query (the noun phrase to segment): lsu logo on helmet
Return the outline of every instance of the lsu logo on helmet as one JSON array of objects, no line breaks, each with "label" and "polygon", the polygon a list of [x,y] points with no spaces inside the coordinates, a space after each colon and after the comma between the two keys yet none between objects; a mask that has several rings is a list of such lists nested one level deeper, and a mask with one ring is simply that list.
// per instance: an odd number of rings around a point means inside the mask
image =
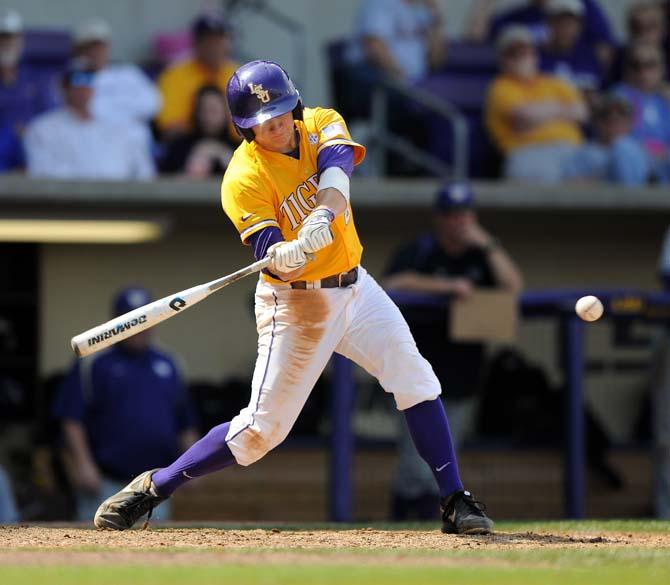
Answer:
[{"label": "lsu logo on helmet", "polygon": [[253,83],[249,83],[248,85],[250,92],[258,98],[262,103],[266,103],[270,101],[270,96],[268,91],[263,88],[262,84],[253,85]]}]

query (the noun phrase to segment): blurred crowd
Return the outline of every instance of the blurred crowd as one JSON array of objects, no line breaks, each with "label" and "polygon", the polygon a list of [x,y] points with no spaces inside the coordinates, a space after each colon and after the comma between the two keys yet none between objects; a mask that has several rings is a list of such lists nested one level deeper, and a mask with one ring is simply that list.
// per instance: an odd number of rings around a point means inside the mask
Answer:
[{"label": "blurred crowd", "polygon": [[447,131],[431,116],[413,113],[411,94],[423,89],[449,100],[466,114],[471,132],[471,175],[549,183],[565,181],[608,181],[632,185],[669,182],[670,147],[668,66],[670,3],[658,0],[631,1],[627,15],[627,39],[619,43],[598,0],[529,0],[509,9],[499,9],[495,0],[472,1],[471,15],[463,41],[446,42],[440,4],[434,0],[362,0],[355,35],[341,55],[338,98],[345,117],[370,117],[370,91],[390,80],[404,84],[405,95],[390,102],[390,128],[406,135],[408,117],[414,130],[408,132],[416,144],[436,144],[434,155],[444,155],[444,142],[434,136]]},{"label": "blurred crowd", "polygon": [[26,171],[30,176],[67,179],[148,180],[160,173],[182,174],[196,178],[222,175],[239,140],[232,127],[225,100],[225,86],[238,64],[232,60],[231,30],[223,17],[212,12],[195,18],[186,42],[164,43],[159,69],[146,71],[131,63],[110,62],[112,31],[103,19],[85,21],[71,33],[71,47],[61,68],[32,63],[25,50],[30,41],[26,36],[21,16],[14,10],[0,15],[0,171]]},{"label": "blurred crowd", "polygon": [[[335,105],[350,123],[370,120],[372,90],[394,83],[407,89],[401,96],[391,96],[387,122],[390,129],[448,162],[457,145],[447,143],[448,127],[412,102],[412,92],[427,91],[450,102],[463,112],[470,130],[470,176],[550,183],[565,181],[607,181],[632,185],[670,182],[669,0],[631,0],[628,6],[626,39],[617,39],[599,0],[526,0],[508,9],[493,0],[473,0],[466,29],[460,41],[446,41],[441,3],[435,0],[361,0],[352,37],[337,42],[338,50],[329,52]],[[225,100],[226,83],[236,68],[233,30],[222,14],[210,12],[196,17],[187,35],[165,35],[155,43],[157,59],[150,67],[109,61],[113,32],[103,19],[87,20],[68,33],[69,54],[61,67],[46,68],[30,60],[30,36],[18,12],[0,14],[0,172],[22,171],[36,177],[121,179],[152,179],[158,172],[197,178],[222,175],[240,138],[233,129]],[[408,168],[400,163],[390,167],[390,174],[420,174],[426,170]]]}]

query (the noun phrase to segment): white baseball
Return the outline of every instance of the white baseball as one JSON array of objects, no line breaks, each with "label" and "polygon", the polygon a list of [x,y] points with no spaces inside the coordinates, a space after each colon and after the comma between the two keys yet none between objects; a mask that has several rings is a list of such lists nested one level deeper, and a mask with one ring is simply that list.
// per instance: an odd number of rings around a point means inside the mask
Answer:
[{"label": "white baseball", "polygon": [[602,302],[596,296],[589,295],[581,298],[576,302],[575,310],[578,316],[585,321],[593,322],[599,319],[603,315],[604,309]]}]

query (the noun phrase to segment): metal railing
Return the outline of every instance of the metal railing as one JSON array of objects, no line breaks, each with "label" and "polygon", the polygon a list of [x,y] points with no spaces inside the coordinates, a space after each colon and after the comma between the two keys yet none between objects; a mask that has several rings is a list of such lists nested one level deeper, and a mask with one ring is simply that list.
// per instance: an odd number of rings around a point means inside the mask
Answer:
[{"label": "metal railing", "polygon": [[295,62],[291,67],[291,76],[299,88],[306,82],[306,40],[305,27],[297,20],[288,16],[272,6],[265,0],[222,0],[224,11],[233,20],[243,11],[259,16],[265,17],[268,21],[286,32],[293,45],[293,50]]},{"label": "metal railing", "polygon": [[[418,166],[441,178],[459,180],[467,178],[469,158],[469,136],[467,122],[463,114],[452,104],[422,89],[392,80],[388,80],[376,87],[372,96],[372,113],[371,117],[372,131],[369,142],[372,147],[371,158],[373,162],[375,174],[382,176],[386,175],[386,160],[388,151],[404,156]],[[453,163],[449,165],[436,156],[418,147],[407,139],[392,132],[388,126],[389,101],[393,93],[448,121],[451,128],[454,150]]]}]

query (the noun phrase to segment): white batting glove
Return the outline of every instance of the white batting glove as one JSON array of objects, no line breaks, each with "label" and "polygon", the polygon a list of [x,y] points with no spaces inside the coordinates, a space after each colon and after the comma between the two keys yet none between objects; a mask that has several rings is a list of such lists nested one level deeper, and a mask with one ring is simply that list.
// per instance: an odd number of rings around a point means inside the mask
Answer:
[{"label": "white batting glove", "polygon": [[308,259],[299,240],[277,242],[268,249],[267,254],[271,259],[269,270],[278,276],[296,271],[304,266]]},{"label": "white batting glove", "polygon": [[314,253],[332,244],[334,237],[331,228],[331,223],[335,218],[335,214],[329,209],[322,208],[314,211],[305,219],[301,228],[298,234],[298,239],[301,243],[304,251],[307,253]]}]

